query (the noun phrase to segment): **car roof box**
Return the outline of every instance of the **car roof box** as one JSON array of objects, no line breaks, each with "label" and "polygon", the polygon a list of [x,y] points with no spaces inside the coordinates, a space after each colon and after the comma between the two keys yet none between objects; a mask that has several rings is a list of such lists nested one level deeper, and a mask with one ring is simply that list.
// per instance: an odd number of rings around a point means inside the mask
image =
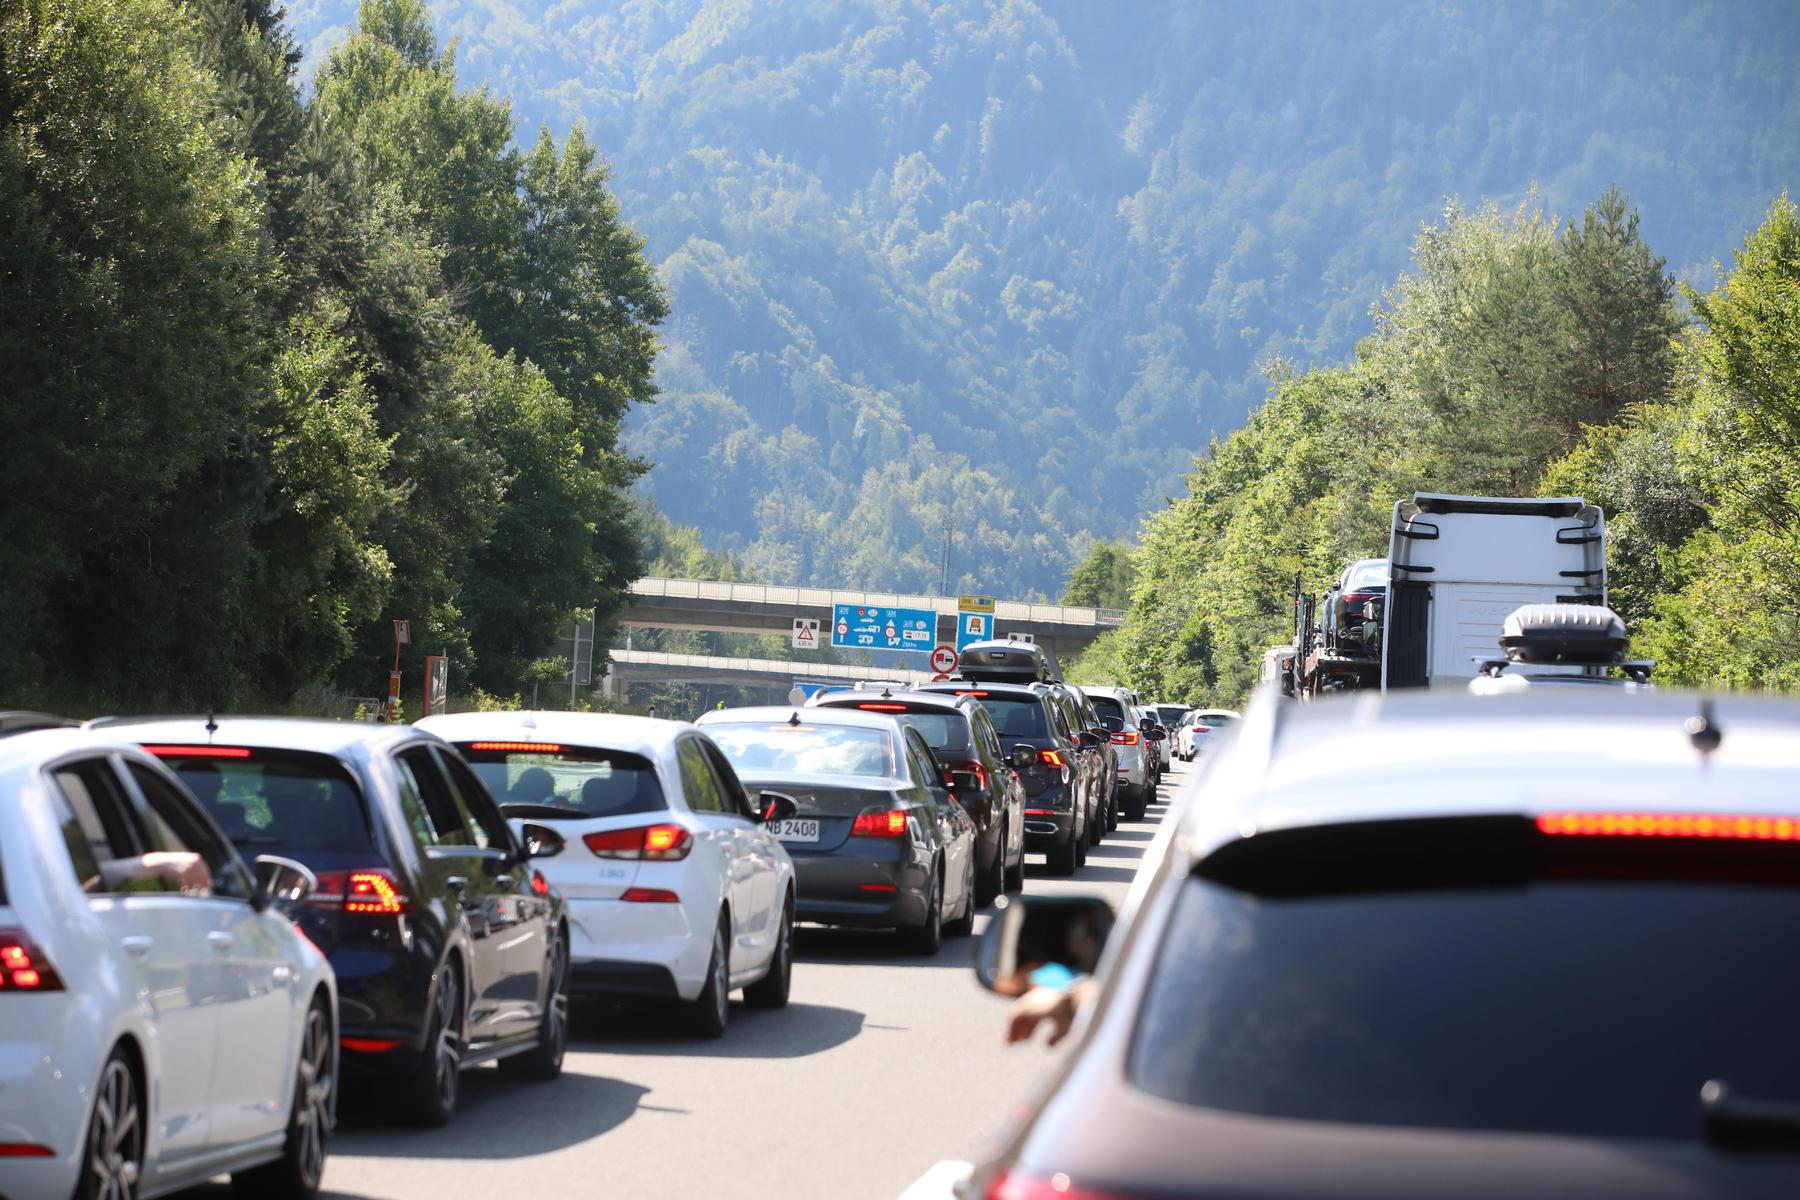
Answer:
[{"label": "car roof box", "polygon": [[1033,683],[1052,680],[1054,674],[1043,650],[1034,643],[1018,640],[1007,639],[974,642],[967,645],[960,655],[959,673],[964,679],[985,682]]},{"label": "car roof box", "polygon": [[1527,664],[1615,664],[1623,661],[1627,635],[1622,620],[1609,608],[1600,605],[1557,603],[1524,605],[1512,612],[1503,623],[1499,644],[1510,662]]}]

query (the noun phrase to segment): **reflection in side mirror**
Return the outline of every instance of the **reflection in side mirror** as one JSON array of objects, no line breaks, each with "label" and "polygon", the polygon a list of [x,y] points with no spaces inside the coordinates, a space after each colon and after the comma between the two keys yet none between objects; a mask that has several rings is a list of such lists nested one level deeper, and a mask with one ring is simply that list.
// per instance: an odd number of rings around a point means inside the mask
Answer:
[{"label": "reflection in side mirror", "polygon": [[566,844],[565,838],[554,829],[536,822],[519,822],[515,831],[525,851],[525,857],[529,859],[554,857],[562,851]]},{"label": "reflection in side mirror", "polygon": [[1102,724],[1107,731],[1111,733],[1115,733],[1123,731],[1124,727],[1124,722],[1119,718],[1107,716],[1102,718]]},{"label": "reflection in side mirror", "polygon": [[317,879],[313,872],[303,864],[293,859],[275,855],[261,855],[254,861],[257,881],[263,893],[278,911],[290,915],[302,905],[317,889]]},{"label": "reflection in side mirror", "polygon": [[1167,735],[1165,731],[1159,727],[1155,727],[1145,731],[1143,735],[1146,740],[1157,742],[1165,740]]},{"label": "reflection in side mirror", "polygon": [[1036,765],[1039,759],[1039,751],[1033,746],[1022,744],[1014,747],[1011,752],[1010,763],[1016,770],[1024,770]]},{"label": "reflection in side mirror", "polygon": [[1092,896],[1023,896],[1014,899],[986,928],[976,958],[976,972],[981,986],[1004,996],[1018,996],[1036,986],[1065,987],[1079,976],[1092,973],[1115,920],[1108,902]]},{"label": "reflection in side mirror", "polygon": [[758,801],[761,813],[761,821],[766,824],[790,819],[796,816],[798,811],[798,804],[794,797],[787,794],[769,790],[764,790],[759,794]]}]

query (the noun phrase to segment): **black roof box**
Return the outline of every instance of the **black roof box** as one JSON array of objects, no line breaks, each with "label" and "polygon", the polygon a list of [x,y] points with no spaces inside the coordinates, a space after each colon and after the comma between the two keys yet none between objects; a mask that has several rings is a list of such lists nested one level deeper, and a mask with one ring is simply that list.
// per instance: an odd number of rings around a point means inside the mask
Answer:
[{"label": "black roof box", "polygon": [[1499,644],[1510,662],[1528,664],[1574,664],[1607,665],[1623,662],[1627,634],[1622,621],[1611,609],[1597,605],[1558,603],[1525,605],[1512,612],[1504,621]]},{"label": "black roof box", "polygon": [[966,646],[960,655],[958,675],[970,681],[1028,683],[1053,680],[1054,675],[1043,650],[1032,642],[1008,639],[973,642]]}]

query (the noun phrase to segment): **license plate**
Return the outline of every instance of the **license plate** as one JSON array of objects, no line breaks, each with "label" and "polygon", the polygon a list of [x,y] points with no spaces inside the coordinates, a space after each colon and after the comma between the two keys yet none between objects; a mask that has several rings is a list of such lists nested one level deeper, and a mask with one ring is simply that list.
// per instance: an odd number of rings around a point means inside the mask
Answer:
[{"label": "license plate", "polygon": [[817,842],[820,838],[820,827],[818,819],[787,819],[771,823],[770,827],[775,837],[780,841],[805,842]]}]

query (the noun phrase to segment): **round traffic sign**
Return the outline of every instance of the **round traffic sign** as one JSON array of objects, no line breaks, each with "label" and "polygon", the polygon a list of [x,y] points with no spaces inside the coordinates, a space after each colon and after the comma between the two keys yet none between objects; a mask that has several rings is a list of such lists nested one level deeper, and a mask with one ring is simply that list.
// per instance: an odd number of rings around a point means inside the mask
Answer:
[{"label": "round traffic sign", "polygon": [[932,652],[930,662],[933,671],[941,675],[947,675],[954,670],[958,662],[958,657],[954,648],[948,645],[939,645]]}]

